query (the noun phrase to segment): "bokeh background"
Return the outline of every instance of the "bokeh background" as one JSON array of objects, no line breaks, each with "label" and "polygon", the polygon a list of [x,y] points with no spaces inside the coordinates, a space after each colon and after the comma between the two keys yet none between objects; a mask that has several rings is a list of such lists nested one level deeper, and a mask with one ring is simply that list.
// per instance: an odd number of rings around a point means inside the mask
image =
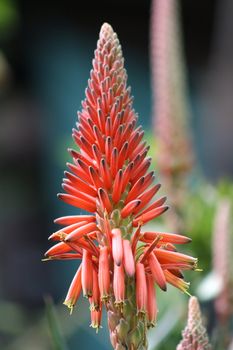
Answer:
[{"label": "bokeh background", "polygon": [[[56,229],[52,219],[72,212],[70,208],[57,200],[56,195],[61,189],[60,185],[69,156],[66,150],[72,144],[71,131],[76,121],[76,112],[80,109],[100,28],[103,22],[109,22],[118,34],[123,49],[129,80],[135,99],[134,105],[140,116],[140,120],[151,140],[152,113],[149,44],[150,1],[114,0],[53,2],[53,1],[0,0],[0,293],[0,348],[6,350],[87,349],[95,347],[99,349],[111,349],[105,323],[98,336],[89,327],[89,322],[85,301],[80,304],[71,318],[62,303],[76,266],[73,262],[58,262],[42,263],[43,252],[48,249],[47,236]],[[210,189],[207,196],[207,205],[211,200],[222,177],[229,182],[233,174],[233,97],[233,3],[229,0],[208,0],[204,1],[180,0],[182,30],[188,82],[192,132],[200,177],[206,180]],[[201,254],[200,264],[206,267],[201,278],[211,270],[209,233],[212,229],[214,205],[209,204],[201,217],[206,236],[194,239],[195,255]],[[165,314],[159,335],[157,331],[157,349],[173,349],[184,325],[184,320],[170,333],[166,331],[174,320],[174,315]],[[63,338],[56,344],[51,338],[51,329]],[[165,299],[161,296],[161,315],[167,311]],[[207,302],[205,306],[211,316],[212,311]],[[207,245],[202,250],[202,241]],[[168,336],[164,342],[163,334]],[[187,302],[187,296],[181,300]],[[177,293],[171,298],[178,298]]]}]

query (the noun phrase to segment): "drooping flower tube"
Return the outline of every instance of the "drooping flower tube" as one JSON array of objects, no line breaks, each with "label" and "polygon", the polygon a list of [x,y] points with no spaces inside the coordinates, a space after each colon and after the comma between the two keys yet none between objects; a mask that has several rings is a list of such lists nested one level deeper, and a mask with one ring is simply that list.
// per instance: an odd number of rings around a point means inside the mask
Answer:
[{"label": "drooping flower tube", "polygon": [[[59,198],[74,207],[74,215],[56,219],[55,223],[63,226],[50,236],[50,240],[55,241],[55,245],[44,254],[47,260],[59,259],[63,260],[74,259],[81,261],[64,302],[72,311],[82,290],[84,295],[90,301],[91,326],[99,330],[103,307],[107,308],[110,337],[114,349],[147,349],[146,329],[156,324],[157,306],[155,294],[155,286],[165,290],[168,282],[185,292],[189,285],[183,279],[182,270],[195,269],[197,260],[186,255],[176,252],[175,245],[187,243],[191,240],[185,236],[164,232],[148,232],[143,229],[144,224],[156,218],[169,208],[165,205],[166,197],[154,198],[160,188],[160,184],[154,184],[155,177],[154,172],[149,170],[151,158],[147,156],[149,148],[143,140],[144,133],[141,126],[137,126],[138,117],[132,106],[133,99],[127,84],[127,76],[119,40],[110,25],[105,23],[101,29],[88,84],[81,110],[78,114],[77,128],[73,129],[73,137],[78,149],[69,151],[73,160],[68,165],[69,171],[65,171],[65,178],[62,185],[65,193],[59,194]],[[77,215],[77,208],[87,211],[87,215]]]}]

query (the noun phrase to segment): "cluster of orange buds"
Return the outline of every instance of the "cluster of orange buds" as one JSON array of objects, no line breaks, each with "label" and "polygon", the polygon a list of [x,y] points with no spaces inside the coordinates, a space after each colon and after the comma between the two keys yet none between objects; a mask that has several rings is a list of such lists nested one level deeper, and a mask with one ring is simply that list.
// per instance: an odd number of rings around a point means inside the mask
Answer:
[{"label": "cluster of orange buds", "polygon": [[[132,106],[132,98],[126,85],[127,79],[121,48],[117,37],[110,25],[104,24],[101,29],[99,41],[98,41],[85,99],[82,103],[83,109],[78,115],[77,129],[73,129],[73,137],[80,150],[70,150],[74,163],[68,163],[69,172],[65,172],[66,177],[63,181],[63,188],[66,193],[58,195],[60,199],[73,206],[84,210],[92,214],[61,217],[54,221],[64,227],[51,235],[50,239],[58,242],[44,254],[47,259],[80,259],[81,263],[73,279],[64,303],[72,310],[76,303],[81,292],[90,302],[92,326],[98,329],[100,325],[103,305],[113,315],[116,309],[119,317],[125,313],[124,309],[129,297],[128,283],[134,292],[132,298],[136,313],[131,316],[143,317],[148,326],[155,324],[157,309],[155,295],[155,284],[166,291],[167,282],[186,292],[188,285],[183,279],[181,270],[195,269],[197,260],[186,255],[176,252],[175,244],[182,244],[191,241],[187,237],[170,233],[152,232],[142,232],[143,225],[165,212],[168,208],[165,204],[166,197],[152,200],[161,185],[153,184],[155,176],[153,171],[148,171],[152,159],[147,156],[149,148],[142,139],[144,133],[141,126],[136,127],[137,116]],[[114,331],[112,337],[114,346],[118,340]]]}]

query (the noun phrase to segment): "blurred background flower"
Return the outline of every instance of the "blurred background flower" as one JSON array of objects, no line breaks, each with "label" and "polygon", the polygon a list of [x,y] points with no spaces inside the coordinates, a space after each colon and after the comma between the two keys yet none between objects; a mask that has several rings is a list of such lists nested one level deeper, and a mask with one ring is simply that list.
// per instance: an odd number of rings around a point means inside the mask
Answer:
[{"label": "blurred background flower", "polygon": [[[56,296],[66,294],[66,287],[75,271],[76,266],[69,263],[41,264],[42,253],[47,247],[47,235],[55,230],[52,224],[54,217],[71,213],[69,207],[57,200],[56,195],[60,188],[65,163],[69,158],[66,148],[71,146],[71,130],[76,120],[76,111],[80,108],[91,67],[90,63],[100,26],[107,20],[117,32],[123,48],[129,80],[135,100],[134,106],[147,133],[147,139],[152,146],[151,153],[155,160],[155,168],[159,170],[155,156],[157,143],[152,132],[152,100],[149,58],[149,36],[151,1],[128,0],[88,2],[31,2],[27,0],[0,0],[0,194],[0,348],[4,350],[36,349],[40,350],[73,348],[77,347],[88,349],[94,346],[103,349],[111,349],[105,324],[101,330],[101,337],[88,330],[89,321],[85,312],[87,305],[85,301],[78,303],[78,309],[71,318]],[[191,291],[194,295],[201,287],[207,296],[204,277],[212,270],[211,246],[214,218],[219,200],[223,197],[232,202],[233,188],[232,182],[233,166],[232,156],[233,104],[232,94],[233,50],[232,34],[233,30],[233,3],[229,0],[208,0],[204,1],[182,0],[180,4],[180,23],[183,39],[183,49],[187,72],[187,83],[189,90],[190,126],[193,136],[193,143],[199,170],[191,174],[188,189],[188,198],[182,211],[184,233],[193,238],[189,253],[199,257],[199,264],[205,271],[190,276],[188,272],[185,277],[193,282]],[[186,320],[187,297],[178,293],[171,286],[169,299],[161,294],[157,328],[150,333],[150,349],[175,349]],[[208,332],[214,341],[217,337],[213,295],[208,298],[200,298]],[[45,308],[44,298],[47,294],[53,296],[55,308],[48,297]],[[215,341],[214,349],[224,349],[222,345]],[[168,229],[167,223],[160,221],[161,229]],[[230,219],[230,238],[232,242],[232,219]],[[211,282],[215,287],[217,282],[215,278]],[[210,280],[206,280],[209,291]],[[228,338],[232,338],[231,327]],[[162,182],[162,175],[157,178]]]}]

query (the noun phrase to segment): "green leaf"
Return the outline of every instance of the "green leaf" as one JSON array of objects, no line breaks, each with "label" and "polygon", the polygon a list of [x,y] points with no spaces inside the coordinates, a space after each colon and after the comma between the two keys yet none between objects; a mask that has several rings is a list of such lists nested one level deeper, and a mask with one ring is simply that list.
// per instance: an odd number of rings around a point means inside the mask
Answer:
[{"label": "green leaf", "polygon": [[48,323],[50,336],[52,342],[52,346],[53,350],[68,350],[66,343],[61,331],[58,319],[54,305],[52,300],[50,297],[46,297],[45,299],[46,311],[46,315]]}]

